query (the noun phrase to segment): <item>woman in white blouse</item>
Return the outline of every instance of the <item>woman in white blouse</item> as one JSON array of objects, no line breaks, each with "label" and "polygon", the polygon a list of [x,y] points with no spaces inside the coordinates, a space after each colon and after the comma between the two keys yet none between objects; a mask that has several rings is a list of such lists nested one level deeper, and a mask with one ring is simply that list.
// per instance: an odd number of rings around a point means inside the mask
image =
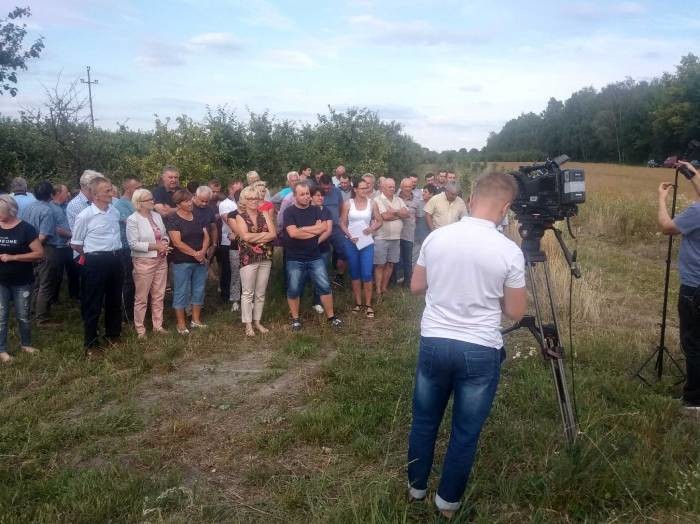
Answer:
[{"label": "woman in white blouse", "polygon": [[162,327],[163,320],[164,300],[168,272],[167,255],[170,249],[169,240],[164,223],[160,215],[154,211],[154,201],[152,193],[145,189],[137,189],[132,196],[132,202],[136,211],[128,217],[126,224],[126,234],[131,253],[133,264],[133,274],[135,287],[134,318],[135,328],[140,339],[146,338],[146,332],[144,322],[147,308],[149,293],[151,298],[151,309],[153,329],[154,333],[164,333],[168,332]]}]

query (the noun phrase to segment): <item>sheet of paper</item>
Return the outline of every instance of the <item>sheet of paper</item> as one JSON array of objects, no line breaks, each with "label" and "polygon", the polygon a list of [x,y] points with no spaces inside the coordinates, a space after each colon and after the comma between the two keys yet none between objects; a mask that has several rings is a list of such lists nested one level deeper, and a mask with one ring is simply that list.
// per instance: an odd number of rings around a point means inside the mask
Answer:
[{"label": "sheet of paper", "polygon": [[369,245],[373,244],[373,236],[364,234],[363,231],[369,226],[361,222],[356,222],[349,225],[348,230],[352,238],[358,238],[356,245],[357,249],[360,250]]}]

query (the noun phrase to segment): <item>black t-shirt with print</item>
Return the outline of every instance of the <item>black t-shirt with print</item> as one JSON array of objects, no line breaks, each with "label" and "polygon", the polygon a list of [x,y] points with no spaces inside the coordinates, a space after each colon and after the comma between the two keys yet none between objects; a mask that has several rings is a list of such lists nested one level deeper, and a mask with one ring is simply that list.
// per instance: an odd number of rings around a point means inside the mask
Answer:
[{"label": "black t-shirt with print", "polygon": [[[24,221],[20,221],[14,228],[7,229],[0,228],[0,254],[25,254],[31,251],[29,246],[32,241],[38,238],[37,230],[31,225]],[[17,261],[5,262],[0,262],[0,283],[7,286],[16,285],[24,285],[31,284],[34,280],[33,263]]]},{"label": "black t-shirt with print", "polygon": [[[182,242],[196,251],[202,250],[204,238],[204,227],[194,216],[192,220],[185,220],[177,214],[173,214],[168,220],[166,225],[169,232],[174,231],[179,231]],[[175,263],[199,263],[194,257],[184,253],[173,245],[173,250],[170,256],[170,262]]]}]

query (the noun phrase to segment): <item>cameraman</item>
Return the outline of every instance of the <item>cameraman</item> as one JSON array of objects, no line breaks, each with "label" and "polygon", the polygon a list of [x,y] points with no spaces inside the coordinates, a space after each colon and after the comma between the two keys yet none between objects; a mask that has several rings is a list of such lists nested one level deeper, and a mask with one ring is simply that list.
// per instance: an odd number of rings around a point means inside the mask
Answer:
[{"label": "cameraman", "polygon": [[527,306],[523,253],[516,244],[497,231],[496,227],[506,215],[517,192],[517,183],[512,176],[501,173],[487,173],[476,180],[470,199],[471,216],[433,231],[423,243],[411,283],[412,293],[426,293],[425,308],[422,318],[420,346],[413,397],[413,420],[409,438],[408,461],[409,497],[416,500],[424,499],[432,465],[436,436],[450,395],[454,393],[452,430],[435,502],[444,517],[451,518],[459,507],[472,466],[481,429],[490,411],[499,380],[501,363],[506,356],[500,331],[502,312],[515,321],[523,317]]},{"label": "cameraman", "polygon": [[[667,196],[674,184],[668,183],[661,183],[658,190],[659,200],[658,221],[663,233],[667,235],[682,234],[678,261],[681,286],[680,286],[678,306],[680,339],[681,347],[686,359],[686,382],[683,391],[682,401],[685,408],[695,410],[700,409],[700,202],[696,201],[674,218],[670,217],[666,204]],[[696,169],[689,162],[679,162],[677,167],[686,167],[681,172],[690,180],[698,196],[700,197],[700,178]]]}]

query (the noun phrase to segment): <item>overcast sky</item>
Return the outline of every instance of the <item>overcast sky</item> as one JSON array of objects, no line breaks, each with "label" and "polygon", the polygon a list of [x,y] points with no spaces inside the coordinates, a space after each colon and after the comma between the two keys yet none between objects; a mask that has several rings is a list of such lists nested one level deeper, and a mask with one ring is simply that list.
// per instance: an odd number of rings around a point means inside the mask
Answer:
[{"label": "overcast sky", "polygon": [[30,36],[44,35],[46,48],[39,60],[30,62],[30,71],[21,74],[18,97],[0,96],[0,113],[10,115],[42,101],[44,86],[54,86],[60,73],[64,85],[84,75],[88,63],[99,83],[93,90],[96,125],[113,129],[119,121],[133,128],[151,129],[154,113],[162,117],[185,113],[200,120],[207,106],[226,105],[245,117],[245,108],[299,121],[312,121],[330,105],[338,109],[361,105],[377,110],[383,119],[398,120],[419,143],[436,150],[482,147],[490,131],[498,131],[505,121],[527,111],[541,112],[550,96],[563,99],[584,86],[600,87],[629,76],[641,81],[671,70],[688,51],[700,55],[700,11],[697,0],[589,2],[468,0],[338,0],[332,2],[253,0],[0,0],[4,14],[19,3],[31,5]]}]

